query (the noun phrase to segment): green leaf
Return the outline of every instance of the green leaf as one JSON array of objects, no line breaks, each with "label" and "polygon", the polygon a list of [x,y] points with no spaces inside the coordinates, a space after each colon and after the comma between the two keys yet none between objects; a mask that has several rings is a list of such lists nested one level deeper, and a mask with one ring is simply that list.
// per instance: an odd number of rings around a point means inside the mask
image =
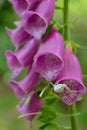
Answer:
[{"label": "green leaf", "polygon": [[55,113],[59,116],[64,117],[77,116],[81,115],[81,113],[79,111],[78,113],[72,114],[59,113]]},{"label": "green leaf", "polygon": [[44,39],[47,34],[49,33],[52,28],[54,24],[52,21],[48,26],[46,30],[45,34],[44,34],[42,39]]},{"label": "green leaf", "polygon": [[81,97],[80,97],[76,100],[77,102],[82,101],[83,97],[82,95]]},{"label": "green leaf", "polygon": [[87,75],[85,74],[82,75],[83,78],[87,78]]},{"label": "green leaf", "polygon": [[42,90],[43,88],[44,90],[44,86],[45,88],[48,84],[44,82],[41,82],[39,86],[36,88],[36,92],[41,92]]},{"label": "green leaf", "polygon": [[55,8],[58,10],[63,10],[63,7],[57,6],[57,4]]},{"label": "green leaf", "polygon": [[42,107],[40,111],[41,113],[40,117],[39,115],[39,119],[41,122],[45,122],[48,123],[55,119],[57,115],[56,114],[55,112],[48,107],[43,107],[43,109]]},{"label": "green leaf", "polygon": [[13,49],[13,46],[10,41],[6,33],[3,25],[1,26],[0,27],[0,74],[9,70],[6,62],[7,62],[6,59],[5,55],[5,51],[9,49]]},{"label": "green leaf", "polygon": [[53,93],[50,93],[48,97],[46,97],[46,101],[45,104],[47,105],[51,105],[49,104],[54,105],[56,103],[57,103],[58,100],[58,96]]},{"label": "green leaf", "polygon": [[57,124],[51,123],[47,123],[49,124],[46,124],[40,127],[39,129],[42,130],[59,130],[59,128]]},{"label": "green leaf", "polygon": [[18,81],[23,79],[23,76],[24,78],[27,72],[27,68],[24,68],[21,72],[16,79]]},{"label": "green leaf", "polygon": [[56,103],[58,101],[56,97],[49,98],[49,96],[46,101],[46,105],[50,105],[51,104],[52,105]]},{"label": "green leaf", "polygon": [[70,127],[63,127],[64,130],[72,130],[72,128]]}]

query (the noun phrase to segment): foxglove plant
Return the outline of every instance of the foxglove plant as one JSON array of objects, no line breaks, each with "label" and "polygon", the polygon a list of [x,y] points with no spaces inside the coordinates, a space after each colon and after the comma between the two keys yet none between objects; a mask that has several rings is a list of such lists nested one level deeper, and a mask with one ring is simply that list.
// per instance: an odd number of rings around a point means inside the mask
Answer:
[{"label": "foxglove plant", "polygon": [[[41,110],[41,114],[39,118],[41,121],[45,123],[46,124],[39,129],[43,130],[49,125],[54,126],[58,129],[57,125],[53,123],[49,123],[54,119],[55,119],[57,114],[50,110],[46,114],[50,113],[46,118],[44,114],[43,114],[48,108],[48,106],[44,107],[48,101],[50,93],[54,95],[59,95],[55,97],[57,98],[59,96],[62,101],[66,104],[70,106],[70,114],[72,129],[73,130],[77,130],[75,119],[76,118],[75,111],[73,103],[84,93],[85,93],[86,89],[83,83],[82,78],[82,74],[80,64],[77,57],[76,56],[72,50],[72,45],[69,44],[65,45],[65,50],[64,47],[64,41],[68,40],[69,40],[69,36],[68,32],[69,28],[67,24],[68,24],[68,0],[64,0],[64,40],[63,39],[62,36],[55,26],[51,26],[50,31],[47,27],[51,25],[50,23],[52,20],[54,14],[55,4],[55,0],[9,0],[13,5],[14,10],[18,13],[21,18],[21,21],[15,22],[16,28],[17,29],[11,29],[7,28],[6,30],[12,42],[15,47],[15,52],[9,51],[11,50],[6,51],[7,64],[12,71],[12,80],[10,81],[10,85],[13,90],[15,94],[21,101],[21,103],[17,106],[17,110],[25,116],[28,120],[32,121],[36,114]],[[19,76],[21,71],[26,68],[27,69],[27,73],[22,79],[22,80],[17,81],[17,77]],[[53,103],[54,97],[51,97],[51,103],[49,104]],[[71,116],[73,113],[75,115]]]},{"label": "foxglove plant", "polygon": [[[40,83],[41,79],[40,73],[35,72],[32,67],[33,59],[40,45],[40,43],[42,40],[41,38],[42,36],[45,32],[47,28],[53,17],[55,5],[55,0],[54,0],[51,2],[50,0],[44,1],[46,0],[21,0],[23,1],[15,0],[10,0],[10,1],[13,5],[14,10],[18,13],[21,18],[21,21],[19,21],[15,22],[16,28],[17,29],[12,29],[6,28],[6,30],[11,39],[12,42],[15,47],[15,52],[9,51],[11,50],[6,51],[7,64],[12,71],[12,79],[14,79],[10,81],[10,85],[14,92],[17,97],[21,99],[22,103],[17,107],[18,109],[21,113],[34,112],[38,111],[39,109],[42,105],[40,102],[43,100],[41,99],[37,99],[36,95],[40,92],[37,92],[37,94],[33,94],[31,97],[30,101],[28,102],[27,106],[24,106],[24,101],[25,103],[26,98],[29,94],[34,93],[35,90]],[[16,81],[16,79],[24,68],[27,68],[27,72],[28,71],[24,78],[20,81]],[[39,34],[37,34],[37,33],[37,28],[39,32]],[[43,8],[45,8],[44,12],[43,9]],[[30,120],[32,119],[30,118],[29,118]],[[30,33],[29,31],[30,29]]]}]

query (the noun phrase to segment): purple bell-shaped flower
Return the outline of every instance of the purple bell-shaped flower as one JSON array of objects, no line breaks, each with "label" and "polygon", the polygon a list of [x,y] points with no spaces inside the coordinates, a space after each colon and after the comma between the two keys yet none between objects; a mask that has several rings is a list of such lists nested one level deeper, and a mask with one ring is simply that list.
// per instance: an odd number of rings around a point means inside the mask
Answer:
[{"label": "purple bell-shaped flower", "polygon": [[32,121],[35,116],[43,104],[44,103],[43,99],[39,99],[37,95],[37,93],[33,93],[32,96],[31,96],[29,101],[26,102],[28,103],[25,103],[21,105],[22,104],[18,105],[17,106],[17,110],[23,114],[24,116],[25,114],[25,116],[28,120]]},{"label": "purple bell-shaped flower", "polygon": [[29,6],[28,2],[26,1],[28,0],[9,0],[13,5],[14,10],[19,14],[20,14],[26,10],[28,10]]},{"label": "purple bell-shaped flower", "polygon": [[34,11],[26,11],[23,15],[24,23],[24,27],[26,31],[37,39],[40,39],[45,32],[48,25],[51,21],[53,17],[55,5],[55,0],[42,0],[38,6]]},{"label": "purple bell-shaped flower", "polygon": [[82,74],[79,61],[78,60],[75,54],[74,54],[70,45],[67,45],[65,49],[64,56],[64,67],[59,76],[56,82],[56,86],[55,84],[54,87],[55,85],[54,90],[59,96],[63,101],[64,102],[69,105],[76,101],[86,90],[86,89],[82,82]]},{"label": "purple bell-shaped flower", "polygon": [[18,51],[14,53],[11,51],[10,50],[6,51],[6,55],[7,61],[9,68],[11,68],[13,72],[12,77],[13,79],[16,78],[24,67],[28,67],[31,66],[32,62],[33,62],[33,58],[37,51],[39,46],[39,41],[38,41],[34,39],[30,39],[25,45],[24,43],[24,46],[18,50]]},{"label": "purple bell-shaped flower", "polygon": [[22,80],[17,82],[15,81],[10,81],[10,85],[12,89],[13,87],[14,93],[20,97],[20,92],[19,95],[18,94],[19,90],[20,90],[27,95],[28,94],[34,90],[38,85],[40,81],[40,74],[33,71],[35,70],[31,69],[30,70],[27,74]]},{"label": "purple bell-shaped flower", "polygon": [[13,7],[16,13],[19,13],[17,14],[22,15],[23,12],[30,10],[34,10],[42,0],[9,0],[13,5]]},{"label": "purple bell-shaped flower", "polygon": [[45,79],[49,81],[53,81],[57,78],[61,71],[64,65],[63,62],[62,58],[63,56],[64,45],[62,37],[58,31],[54,28],[52,28],[52,29],[46,37],[40,47],[34,58],[34,60],[33,67],[36,72],[40,72],[44,78],[47,78]]},{"label": "purple bell-shaped flower", "polygon": [[15,22],[15,23],[17,27],[16,29],[12,29],[6,28],[6,30],[11,39],[11,40],[13,44],[16,48],[17,51],[22,45],[23,47],[24,43],[30,39],[31,39],[32,35],[31,37],[30,34],[29,34],[24,30],[23,26],[23,22],[22,21],[19,21]]}]

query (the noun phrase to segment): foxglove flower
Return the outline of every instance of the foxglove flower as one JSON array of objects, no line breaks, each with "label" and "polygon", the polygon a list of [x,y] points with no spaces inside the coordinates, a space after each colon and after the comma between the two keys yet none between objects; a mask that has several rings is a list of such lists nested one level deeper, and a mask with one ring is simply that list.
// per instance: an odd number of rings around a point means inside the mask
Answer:
[{"label": "foxglove flower", "polygon": [[6,30],[11,39],[11,40],[13,44],[16,48],[17,51],[26,41],[30,40],[32,36],[29,35],[31,34],[29,34],[24,30],[23,26],[23,22],[21,21],[17,21],[19,22],[15,22],[15,23],[17,27],[16,29],[12,29],[6,28]]},{"label": "foxglove flower", "polygon": [[35,70],[31,69],[30,70],[24,78],[25,79],[21,79],[23,80],[17,82],[15,81],[10,81],[10,85],[12,89],[13,88],[15,94],[19,96],[20,98],[20,93],[18,93],[20,89],[22,92],[23,93],[27,94],[26,95],[33,91],[38,85],[40,81],[40,74],[33,71]]},{"label": "foxglove flower", "polygon": [[20,15],[24,12],[28,10],[33,10],[37,7],[41,0],[9,0],[13,5],[13,7],[17,14],[18,13]]},{"label": "foxglove flower", "polygon": [[52,19],[53,17],[55,5],[55,0],[42,0],[38,6],[35,11],[26,11],[23,15],[24,23],[24,27],[27,32],[37,39],[40,39],[41,37],[45,32],[48,25]]},{"label": "foxglove flower", "polygon": [[[80,64],[75,54],[73,53],[70,45],[67,45],[65,49],[64,56],[64,67],[57,80],[56,85],[57,83],[56,90],[53,91],[57,91],[56,92],[65,103],[69,105],[76,101],[86,90],[86,89],[82,82],[82,75],[81,71]],[[59,89],[59,93],[58,91]]]},{"label": "foxglove flower", "polygon": [[34,113],[37,113],[43,104],[44,103],[43,99],[39,99],[37,96],[37,93],[33,93],[30,99],[27,103],[26,105],[26,103],[21,105],[22,104],[18,105],[17,106],[17,110],[23,114],[27,114],[26,118],[31,121],[32,121],[36,114]]},{"label": "foxglove flower", "polygon": [[34,58],[34,60],[33,67],[36,72],[40,72],[45,79],[46,77],[46,80],[51,81],[55,80],[59,74],[63,67],[63,59],[62,61],[64,46],[63,40],[59,32],[54,28],[52,28],[52,29],[46,37],[40,47]]},{"label": "foxglove flower", "polygon": [[10,50],[6,51],[6,55],[7,61],[9,68],[11,68],[13,72],[12,76],[14,80],[15,77],[16,78],[24,67],[31,66],[32,62],[33,62],[33,58],[38,49],[39,45],[39,41],[38,41],[34,39],[30,39],[23,47],[16,52],[14,53],[11,51]]},{"label": "foxglove flower", "polygon": [[23,98],[26,97],[26,96],[25,92],[20,88],[22,87],[17,86],[15,82],[11,81],[10,82],[10,86],[13,90],[15,95],[19,98]]}]

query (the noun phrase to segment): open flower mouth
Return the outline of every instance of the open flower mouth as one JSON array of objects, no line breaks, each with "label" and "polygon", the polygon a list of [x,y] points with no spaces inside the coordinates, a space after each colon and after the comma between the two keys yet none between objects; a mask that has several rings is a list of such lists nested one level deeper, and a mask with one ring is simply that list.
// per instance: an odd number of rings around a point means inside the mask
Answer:
[{"label": "open flower mouth", "polygon": [[63,67],[63,63],[61,59],[55,55],[54,55],[50,53],[45,53],[47,54],[41,54],[39,57],[38,55],[38,59],[37,57],[34,66],[35,64],[35,70],[39,72],[41,72],[42,76],[46,78],[47,80],[52,81],[50,80],[55,80],[59,74]]},{"label": "open flower mouth", "polygon": [[84,85],[78,81],[77,81],[73,79],[64,79],[66,80],[62,80],[58,83],[61,84],[65,84],[67,87],[64,88],[62,92],[58,93],[58,94],[63,101],[67,104],[69,105],[76,101],[82,94],[86,91]]},{"label": "open flower mouth", "polygon": [[28,18],[24,24],[24,27],[26,31],[37,39],[40,39],[42,35],[43,35],[46,30],[47,25],[45,20],[37,14],[35,12],[35,14],[31,12],[27,15],[29,15]]}]

